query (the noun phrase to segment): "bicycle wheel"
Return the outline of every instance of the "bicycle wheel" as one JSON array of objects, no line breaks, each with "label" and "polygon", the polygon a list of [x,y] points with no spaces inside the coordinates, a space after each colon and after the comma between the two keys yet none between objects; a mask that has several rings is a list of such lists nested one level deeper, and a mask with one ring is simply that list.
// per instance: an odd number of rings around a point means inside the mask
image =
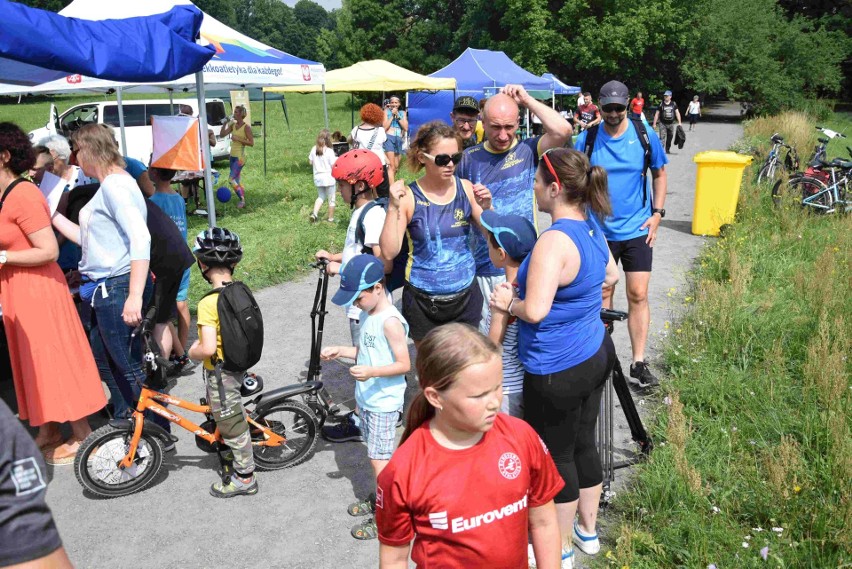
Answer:
[{"label": "bicycle wheel", "polygon": [[[795,205],[801,207],[807,206],[819,212],[831,207],[833,200],[830,192],[822,191],[828,188],[825,183],[818,179],[808,176],[800,176],[789,179],[785,184],[781,179],[773,188],[773,201],[778,207]],[[819,193],[819,197],[805,204],[804,200]]]},{"label": "bicycle wheel", "polygon": [[774,180],[777,176],[779,172],[779,163],[775,160],[773,160],[768,163],[764,165],[761,169],[759,173],[757,182],[759,185],[765,182],[770,182]]},{"label": "bicycle wheel", "polygon": [[282,445],[275,447],[258,445],[263,439],[263,432],[250,424],[253,446],[254,461],[260,469],[273,470],[295,466],[307,460],[317,444],[319,427],[315,416],[306,405],[296,401],[287,400],[277,404],[255,417],[254,421],[286,439]]},{"label": "bicycle wheel", "polygon": [[128,452],[133,431],[106,425],[89,435],[81,445],[74,462],[75,475],[83,488],[98,496],[108,498],[125,496],[141,490],[153,481],[162,466],[163,450],[161,441],[152,435],[142,434],[137,448],[134,462],[129,468],[121,469],[118,465]]}]

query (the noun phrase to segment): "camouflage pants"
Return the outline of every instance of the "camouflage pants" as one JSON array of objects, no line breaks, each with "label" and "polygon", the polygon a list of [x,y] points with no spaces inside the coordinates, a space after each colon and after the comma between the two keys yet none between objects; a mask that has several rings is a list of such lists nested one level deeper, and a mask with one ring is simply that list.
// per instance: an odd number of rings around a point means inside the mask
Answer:
[{"label": "camouflage pants", "polygon": [[234,470],[242,475],[251,474],[255,469],[250,432],[240,393],[240,388],[242,384],[242,374],[221,370],[221,384],[214,371],[205,369],[204,374],[208,399],[214,419],[226,445],[231,448],[234,456]]}]

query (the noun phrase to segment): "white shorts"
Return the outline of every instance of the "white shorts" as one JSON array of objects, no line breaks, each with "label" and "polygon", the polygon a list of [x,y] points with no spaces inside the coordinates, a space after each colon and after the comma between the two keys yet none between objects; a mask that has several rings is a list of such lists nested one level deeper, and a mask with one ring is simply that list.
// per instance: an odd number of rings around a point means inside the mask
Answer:
[{"label": "white shorts", "polygon": [[317,186],[318,198],[328,201],[329,205],[334,206],[335,204],[336,188],[335,184],[330,186]]}]

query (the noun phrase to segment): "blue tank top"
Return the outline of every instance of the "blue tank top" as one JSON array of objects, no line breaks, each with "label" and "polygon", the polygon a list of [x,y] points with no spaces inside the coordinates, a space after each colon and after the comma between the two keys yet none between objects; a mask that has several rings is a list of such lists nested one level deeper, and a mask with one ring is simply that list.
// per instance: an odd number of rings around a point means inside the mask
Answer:
[{"label": "blue tank top", "polygon": [[431,201],[424,193],[416,181],[409,185],[414,197],[414,212],[406,230],[410,247],[406,270],[406,281],[417,288],[435,295],[450,294],[464,290],[470,286],[475,276],[475,263],[470,245],[472,207],[460,180],[457,176],[454,196],[449,202],[442,204]]},{"label": "blue tank top", "polygon": [[[609,253],[608,247],[601,230],[588,222],[560,218],[547,231],[560,231],[569,237],[577,247],[580,257],[580,268],[575,280],[568,285],[558,288],[550,312],[541,322],[534,324],[519,319],[519,357],[527,372],[540,375],[560,372],[583,362],[595,354],[601,344],[605,330],[599,314],[602,306],[602,286],[605,276]],[[530,256],[521,264],[517,277],[520,298],[525,299]]]}]

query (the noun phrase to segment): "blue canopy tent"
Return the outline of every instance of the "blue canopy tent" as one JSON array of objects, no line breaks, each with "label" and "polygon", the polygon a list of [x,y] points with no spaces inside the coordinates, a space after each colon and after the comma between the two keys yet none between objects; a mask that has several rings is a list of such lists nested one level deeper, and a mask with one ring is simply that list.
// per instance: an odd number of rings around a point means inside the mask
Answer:
[{"label": "blue canopy tent", "polygon": [[412,134],[423,124],[429,121],[438,119],[448,121],[455,97],[468,95],[480,100],[489,92],[493,93],[506,84],[519,84],[531,92],[543,92],[547,97],[551,97],[551,83],[521,68],[503,52],[468,48],[455,60],[445,67],[431,74],[430,77],[456,78],[457,82],[456,92],[450,91],[424,92],[410,93],[408,99],[409,129]]},{"label": "blue canopy tent", "polygon": [[0,82],[29,86],[63,78],[71,74],[83,74],[116,81],[143,82],[170,81],[201,69],[216,54],[215,47],[196,44],[204,14],[192,5],[176,6],[167,12],[150,16],[96,22],[67,17],[4,0],[0,0],[0,51]]},{"label": "blue canopy tent", "polygon": [[573,95],[581,93],[581,87],[571,86],[567,85],[551,73],[545,73],[540,77],[543,79],[550,82],[552,91],[554,95]]}]

